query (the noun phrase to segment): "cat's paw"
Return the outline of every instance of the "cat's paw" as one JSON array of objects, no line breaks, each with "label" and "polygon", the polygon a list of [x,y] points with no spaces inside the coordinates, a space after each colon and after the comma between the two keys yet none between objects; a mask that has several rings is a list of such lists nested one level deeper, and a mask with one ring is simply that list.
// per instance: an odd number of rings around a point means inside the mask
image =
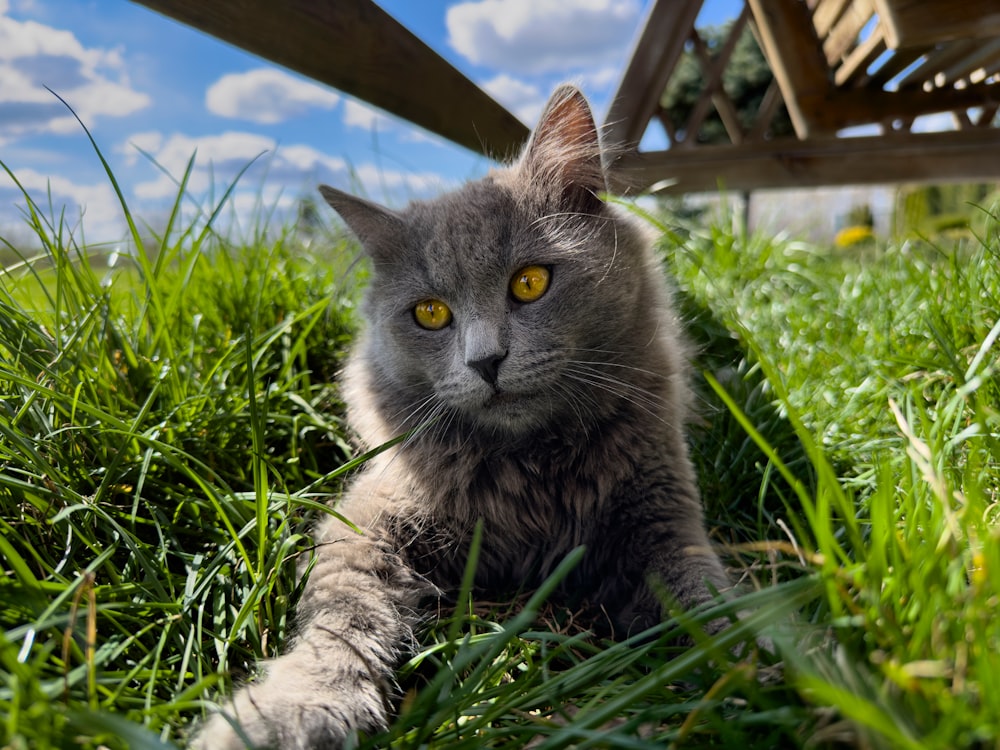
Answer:
[{"label": "cat's paw", "polygon": [[373,734],[386,728],[387,716],[382,690],[372,681],[355,674],[354,679],[332,682],[327,675],[317,681],[314,676],[291,670],[272,669],[280,664],[280,658],[263,681],[245,686],[236,695],[233,701],[211,716],[197,733],[189,746],[193,750],[243,750],[248,747],[257,750],[338,750],[359,732]]}]

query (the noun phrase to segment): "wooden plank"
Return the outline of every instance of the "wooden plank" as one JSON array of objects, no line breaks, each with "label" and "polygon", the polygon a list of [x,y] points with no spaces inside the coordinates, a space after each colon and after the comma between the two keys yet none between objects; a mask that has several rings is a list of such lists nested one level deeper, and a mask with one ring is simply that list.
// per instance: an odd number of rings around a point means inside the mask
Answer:
[{"label": "wooden plank", "polygon": [[611,143],[633,146],[640,141],[658,105],[661,96],[683,50],[689,33],[693,27],[703,0],[656,0],[650,10],[627,67],[613,99],[603,127],[605,138]]},{"label": "wooden plank", "polygon": [[738,114],[723,85],[723,73],[729,62],[736,44],[744,29],[749,18],[749,10],[745,5],[740,14],[730,28],[729,35],[721,49],[713,60],[706,44],[697,31],[693,28],[690,37],[694,51],[704,74],[704,90],[695,105],[684,129],[686,135],[684,143],[693,144],[698,131],[709,112],[710,104],[714,104],[732,143],[740,143],[743,139],[743,133]]},{"label": "wooden plank", "polygon": [[847,11],[823,41],[823,50],[828,64],[832,67],[838,63],[857,43],[859,34],[866,24],[870,21],[874,14],[870,0],[854,0]]},{"label": "wooden plank", "polygon": [[897,82],[898,90],[914,87],[923,87],[926,82],[933,82],[939,72],[958,61],[964,58],[982,46],[981,41],[971,40],[947,43],[928,53],[925,60],[918,66]]},{"label": "wooden plank", "polygon": [[372,104],[472,150],[492,156],[506,156],[515,153],[527,137],[529,129],[429,47],[369,0],[241,0],[237,2],[207,2],[203,0],[134,0],[154,10]]},{"label": "wooden plank", "polygon": [[1000,60],[1000,38],[981,45],[969,55],[942,70],[943,85],[951,85],[960,80],[966,79],[974,71],[981,67],[990,65],[992,61]]},{"label": "wooden plank", "polygon": [[836,68],[834,75],[834,82],[836,86],[841,87],[853,85],[861,85],[867,80],[867,69],[887,48],[880,25],[873,32],[871,36],[849,53],[843,61],[841,65]]},{"label": "wooden plank", "polygon": [[772,79],[763,98],[753,127],[746,140],[750,141],[763,140],[774,116],[782,102],[781,93],[776,81]]},{"label": "wooden plank", "polygon": [[672,193],[713,192],[720,189],[735,190],[908,182],[988,181],[1000,179],[1000,159],[983,159],[983,153],[997,153],[1000,148],[1000,129],[978,129],[958,132],[912,134],[905,133],[863,138],[827,138],[804,141],[785,139],[740,146],[729,145],[625,155],[618,162],[612,175],[612,189],[622,193],[637,193],[666,180],[672,181],[663,191]]},{"label": "wooden plank", "polygon": [[814,26],[817,36],[821,39],[825,38],[848,6],[851,0],[821,0],[813,11],[812,17]]},{"label": "wooden plank", "polygon": [[914,88],[892,92],[874,92],[864,89],[851,89],[840,91],[830,105],[836,112],[837,129],[873,122],[912,119],[922,115],[981,106],[1000,99],[1000,89],[996,85],[976,84],[960,89],[939,89],[929,92]]},{"label": "wooden plank", "polygon": [[929,51],[930,47],[918,47],[910,49],[898,50],[890,57],[884,63],[878,70],[874,71],[870,77],[868,85],[873,88],[881,88],[909,66],[922,55]]},{"label": "wooden plank", "polygon": [[983,39],[1000,36],[1000,4],[995,0],[874,0],[878,14],[886,25],[887,40],[891,49],[922,45],[931,45],[952,39],[969,38]]},{"label": "wooden plank", "polygon": [[827,99],[832,90],[829,70],[814,31],[808,9],[800,0],[748,0],[757,28],[762,50],[779,84],[784,100],[797,135],[803,139],[816,132],[829,132]]},{"label": "wooden plank", "polygon": [[657,107],[654,117],[661,125],[667,135],[670,144],[677,144],[678,140],[677,133],[666,109],[662,107]]},{"label": "wooden plank", "polygon": [[980,128],[987,128],[991,126],[992,121],[996,115],[999,108],[997,104],[990,104],[983,107],[979,114],[975,123],[975,127]]}]

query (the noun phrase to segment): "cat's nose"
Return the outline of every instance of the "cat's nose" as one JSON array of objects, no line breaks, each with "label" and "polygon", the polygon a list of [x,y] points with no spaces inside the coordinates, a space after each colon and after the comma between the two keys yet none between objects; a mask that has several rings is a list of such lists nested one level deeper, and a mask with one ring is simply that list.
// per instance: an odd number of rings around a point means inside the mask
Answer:
[{"label": "cat's nose", "polygon": [[507,356],[507,352],[500,354],[491,354],[480,358],[467,361],[467,365],[476,371],[486,382],[492,386],[496,386],[498,376],[499,368],[502,362]]}]

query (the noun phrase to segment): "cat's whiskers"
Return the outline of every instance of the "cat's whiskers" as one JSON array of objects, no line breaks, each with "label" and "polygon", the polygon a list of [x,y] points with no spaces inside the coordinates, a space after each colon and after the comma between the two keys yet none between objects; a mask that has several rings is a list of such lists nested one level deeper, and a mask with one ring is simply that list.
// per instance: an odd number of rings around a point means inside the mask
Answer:
[{"label": "cat's whiskers", "polygon": [[[388,415],[389,419],[394,425],[397,424],[402,427],[406,428],[409,422],[415,418],[420,416],[421,412],[434,400],[434,394],[430,394],[414,404],[408,404],[394,412]],[[407,408],[409,410],[405,417],[400,418],[400,416]]]},{"label": "cat's whiskers", "polygon": [[424,413],[417,424],[410,432],[402,444],[403,448],[407,447],[418,439],[433,441],[439,432],[442,417],[449,412],[445,404],[437,399],[429,397],[420,408]]},{"label": "cat's whiskers", "polygon": [[593,387],[601,389],[630,403],[652,417],[663,423],[668,423],[664,416],[665,407],[668,402],[663,397],[628,382],[601,373],[583,363],[569,363],[564,372],[566,377]]},{"label": "cat's whiskers", "polygon": [[[588,360],[587,363],[596,365],[622,368],[658,379],[661,379],[665,377],[662,372],[652,370],[611,360]],[[606,349],[592,348],[576,348],[574,353],[582,353],[606,355],[610,357],[620,357],[624,355],[624,352]]]},{"label": "cat's whiskers", "polygon": [[[603,381],[613,384],[637,394],[642,395],[647,402],[653,404],[666,404],[668,400],[664,394],[640,385],[629,379],[622,378],[611,372],[607,372],[602,368],[609,367],[620,367],[634,371],[636,369],[628,366],[605,362],[596,362],[588,360],[568,360],[565,364],[573,368],[580,373],[591,374]],[[663,382],[662,376],[655,376],[658,381]]]},{"label": "cat's whiskers", "polygon": [[607,392],[628,400],[632,403],[646,407],[652,413],[659,414],[669,402],[663,396],[624,380],[602,373],[591,368],[576,366],[574,371],[576,375],[586,379],[590,384],[602,389]]},{"label": "cat's whiskers", "polygon": [[[583,392],[562,380],[557,380],[546,389],[548,393],[560,397],[560,401],[568,406],[573,412],[580,424],[585,439],[590,435],[590,425],[585,417],[588,404],[591,409],[599,407],[599,403],[592,393]],[[553,398],[549,400],[550,420],[555,418],[555,407],[557,400]]]},{"label": "cat's whiskers", "polygon": [[598,280],[597,284],[601,284],[608,278],[615,263],[618,253],[618,245],[619,243],[617,223],[613,223],[614,241],[611,258],[606,267],[604,275]]}]

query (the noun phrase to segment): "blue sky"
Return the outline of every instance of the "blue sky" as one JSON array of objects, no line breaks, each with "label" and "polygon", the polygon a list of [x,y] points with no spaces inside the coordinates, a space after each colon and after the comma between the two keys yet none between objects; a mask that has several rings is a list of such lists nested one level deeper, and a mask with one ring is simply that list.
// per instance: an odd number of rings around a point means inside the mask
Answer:
[{"label": "blue sky", "polygon": [[[82,223],[86,242],[115,242],[124,235],[124,223],[111,186],[82,129],[46,86],[66,100],[89,128],[113,170],[133,213],[154,227],[161,226],[177,190],[171,178],[150,161],[150,157],[176,179],[193,153],[198,152],[190,189],[193,199],[204,203],[257,155],[265,153],[243,176],[232,204],[237,216],[250,216],[257,201],[285,213],[321,182],[362,190],[374,199],[396,204],[435,193],[486,172],[490,161],[341,94],[124,0],[0,0],[0,157],[37,202],[46,203],[48,194],[74,227]],[[650,0],[385,0],[379,4],[530,126],[554,85],[570,80],[582,86],[602,121]],[[0,175],[0,236],[13,240],[29,237],[22,216],[24,202],[5,173]],[[701,22],[717,23],[732,15],[738,0],[706,0]]]}]

